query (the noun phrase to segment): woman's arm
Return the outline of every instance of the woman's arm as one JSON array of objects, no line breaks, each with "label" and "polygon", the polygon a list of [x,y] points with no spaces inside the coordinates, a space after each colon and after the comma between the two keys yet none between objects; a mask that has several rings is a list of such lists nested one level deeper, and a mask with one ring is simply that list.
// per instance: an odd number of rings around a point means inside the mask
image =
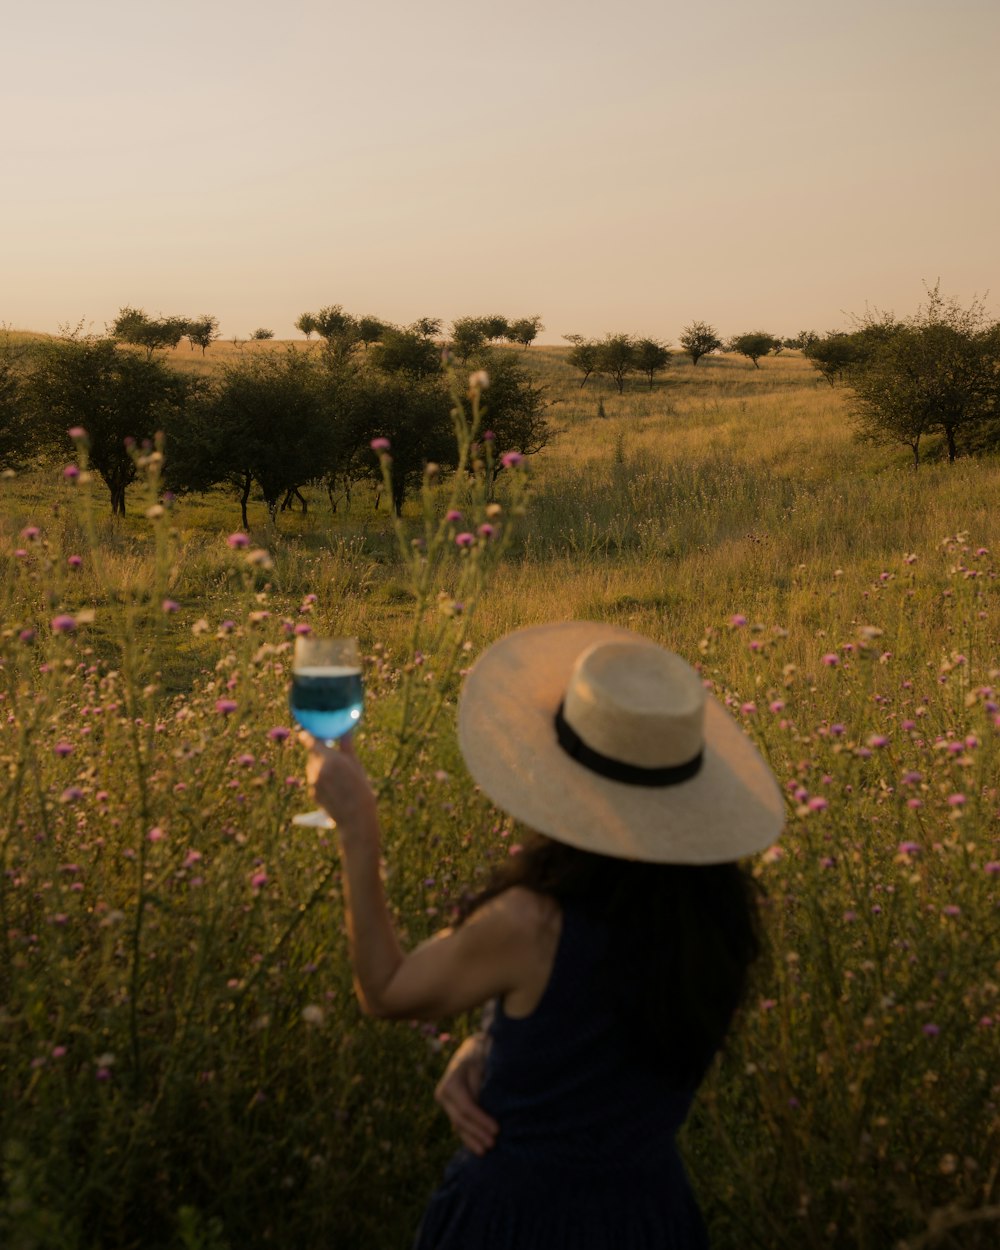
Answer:
[{"label": "woman's arm", "polygon": [[364,1011],[377,1016],[432,1019],[465,1011],[493,997],[521,989],[537,973],[539,909],[537,899],[527,890],[512,888],[488,902],[457,929],[446,929],[406,954],[399,945],[385,899],[380,870],[379,832],[374,792],[348,738],[342,739],[337,749],[326,748],[305,734],[302,739],[310,749],[306,775],[318,801],[336,821],[343,872],[347,932],[356,992]]}]

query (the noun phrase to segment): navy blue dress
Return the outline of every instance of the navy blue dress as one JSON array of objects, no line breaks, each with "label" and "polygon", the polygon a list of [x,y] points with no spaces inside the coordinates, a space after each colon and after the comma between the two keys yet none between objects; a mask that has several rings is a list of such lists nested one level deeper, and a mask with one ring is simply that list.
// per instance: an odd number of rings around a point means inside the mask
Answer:
[{"label": "navy blue dress", "polygon": [[706,1250],[709,1241],[676,1148],[675,1136],[691,1105],[694,1092],[670,1090],[633,1053],[606,993],[597,992],[598,971],[606,937],[599,926],[571,906],[564,906],[562,928],[549,983],[535,1011],[525,1019],[508,1017],[499,1003],[490,1029],[491,1045],[479,1103],[501,1125],[495,1146],[481,1158],[463,1150],[452,1159],[443,1183],[430,1200],[413,1250]]}]

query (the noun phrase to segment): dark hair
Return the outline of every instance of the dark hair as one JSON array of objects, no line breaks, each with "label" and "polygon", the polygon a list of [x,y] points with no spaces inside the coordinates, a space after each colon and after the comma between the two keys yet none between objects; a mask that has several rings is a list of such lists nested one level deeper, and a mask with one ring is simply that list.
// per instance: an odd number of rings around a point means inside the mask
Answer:
[{"label": "dark hair", "polygon": [[642,1056],[675,1088],[696,1088],[721,1045],[746,991],[750,966],[760,951],[755,880],[738,864],[682,865],[632,861],[581,850],[533,833],[525,841],[522,850],[509,858],[483,890],[461,907],[460,921],[508,887],[520,885],[575,907],[606,927],[609,937],[600,984],[616,1003],[620,1019]]}]

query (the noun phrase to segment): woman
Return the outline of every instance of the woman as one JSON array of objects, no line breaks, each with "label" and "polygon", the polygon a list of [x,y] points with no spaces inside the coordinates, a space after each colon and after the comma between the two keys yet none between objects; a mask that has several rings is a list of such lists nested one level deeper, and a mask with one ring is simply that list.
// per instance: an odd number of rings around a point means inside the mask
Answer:
[{"label": "woman", "polygon": [[405,954],[396,938],[381,888],[375,796],[348,739],[334,752],[313,745],[307,770],[317,798],[337,822],[344,874],[348,936],[357,992],[364,1009],[380,1016],[438,1018],[492,1002],[496,1006],[487,1034],[459,1051],[437,1093],[465,1145],[427,1209],[416,1243],[418,1250],[542,1250],[665,1250],[706,1246],[705,1231],[675,1147],[675,1136],[712,1056],[722,1043],[757,948],[750,888],[735,861],[772,843],[783,823],[783,802],[774,778],[751,742],[683,660],[634,633],[594,623],[571,622],[519,630],[487,649],[468,675],[459,705],[459,744],[473,778],[495,803],[536,833],[454,927]]}]

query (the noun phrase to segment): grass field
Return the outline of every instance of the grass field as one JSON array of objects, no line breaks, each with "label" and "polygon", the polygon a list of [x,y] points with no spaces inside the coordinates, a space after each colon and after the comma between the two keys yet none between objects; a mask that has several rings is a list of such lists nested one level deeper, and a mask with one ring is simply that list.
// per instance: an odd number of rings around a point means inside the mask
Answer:
[{"label": "grass field", "polygon": [[[994,1247],[1000,1211],[1000,829],[998,818],[1000,464],[995,459],[909,467],[907,452],[856,445],[844,401],[794,352],[751,365],[731,356],[674,361],[652,389],[633,379],[623,396],[593,377],[582,390],[557,347],[519,354],[547,389],[556,437],[528,466],[526,507],[500,477],[500,542],[459,553],[448,530],[423,564],[408,543],[424,526],[418,504],[407,506],[400,536],[365,488],[332,515],[324,493],[271,529],[262,503],[251,504],[253,564],[225,541],[240,519],[237,501],[220,493],[183,499],[149,519],[157,482],[133,488],[126,520],[112,523],[100,484],[67,485],[57,464],[0,483],[2,870],[0,874],[0,1118],[4,1148],[0,1243],[12,1247],[404,1246],[452,1143],[429,1097],[446,1050],[468,1022],[390,1026],[361,1019],[350,992],[332,848],[288,826],[303,803],[300,752],[287,737],[288,643],[297,626],[359,635],[367,658],[368,708],[360,745],[383,789],[390,890],[402,930],[414,941],[442,923],[464,885],[477,882],[518,836],[465,780],[451,734],[458,672],[483,645],[517,625],[574,616],[626,624],[693,658],[765,751],[788,794],[788,830],[754,868],[766,892],[770,957],[684,1132],[684,1153],[718,1247]],[[473,485],[444,484],[426,506],[440,516],[448,490],[474,528],[487,503]],[[173,352],[177,367],[213,370],[234,353],[275,349],[217,343],[207,353]]]}]

